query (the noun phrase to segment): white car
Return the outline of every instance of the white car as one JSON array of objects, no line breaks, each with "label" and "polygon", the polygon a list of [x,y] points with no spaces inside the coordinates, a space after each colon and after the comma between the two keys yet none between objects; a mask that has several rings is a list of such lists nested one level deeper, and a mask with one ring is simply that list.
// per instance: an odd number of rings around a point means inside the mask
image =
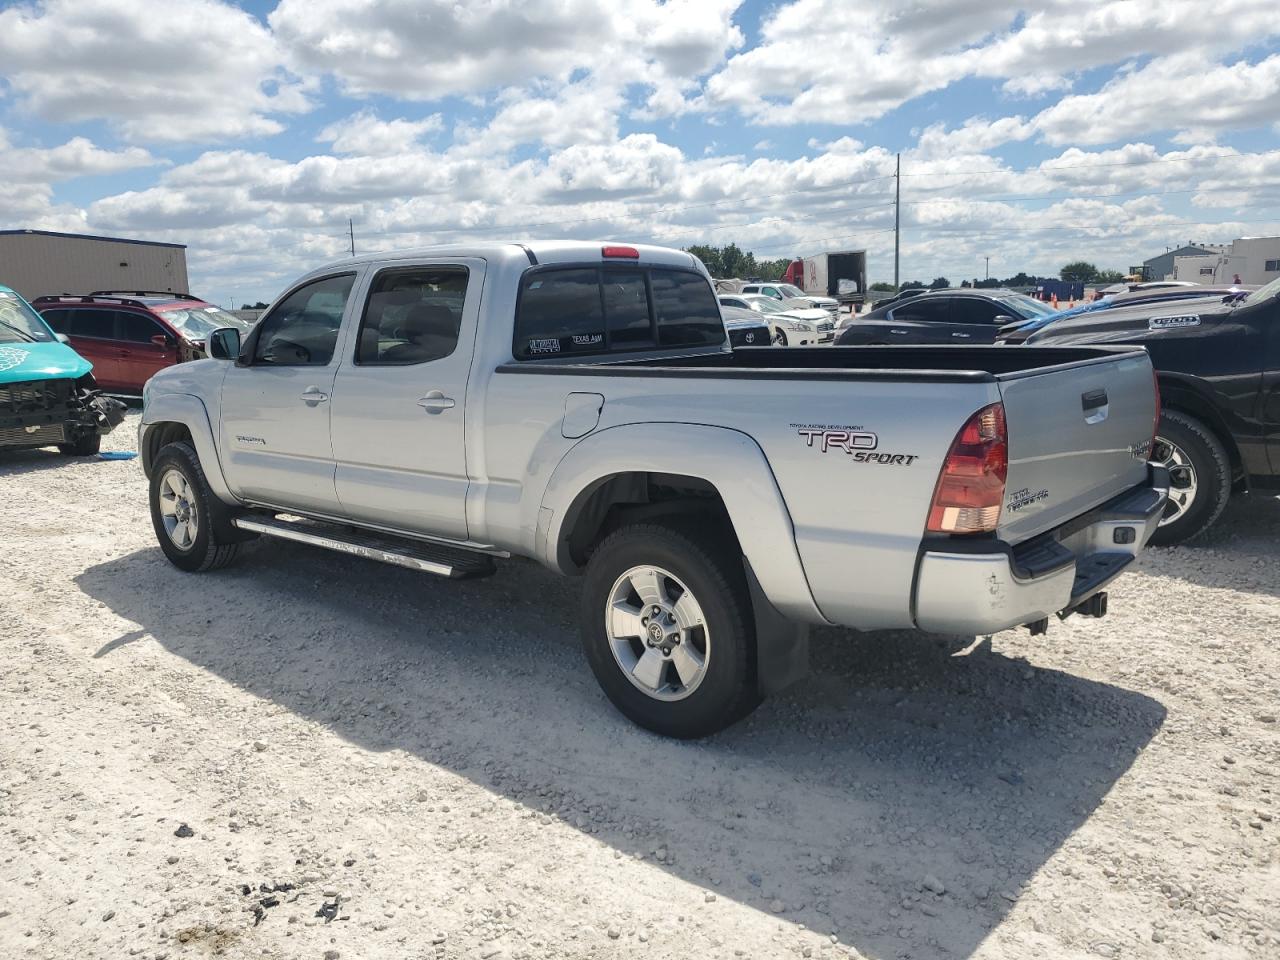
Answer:
[{"label": "white car", "polygon": [[771,297],[759,294],[719,295],[720,306],[752,310],[762,315],[769,324],[773,341],[778,346],[809,345],[832,342],[835,334],[835,320],[827,311],[817,308],[803,308],[789,309]]},{"label": "white car", "polygon": [[787,309],[804,308],[821,308],[834,317],[838,314],[839,301],[830,297],[809,295],[793,284],[782,282],[769,282],[767,283],[750,283],[742,285],[741,294],[754,294],[766,296],[780,303]]}]

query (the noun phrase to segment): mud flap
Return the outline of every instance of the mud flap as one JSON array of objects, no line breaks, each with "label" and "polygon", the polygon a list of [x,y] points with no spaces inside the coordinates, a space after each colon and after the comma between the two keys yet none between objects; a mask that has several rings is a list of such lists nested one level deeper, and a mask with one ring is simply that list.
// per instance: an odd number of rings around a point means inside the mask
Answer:
[{"label": "mud flap", "polygon": [[809,626],[787,620],[767,599],[749,562],[744,557],[744,565],[747,576],[755,621],[757,645],[757,688],[762,697],[778,693],[806,677],[810,673],[809,652]]}]

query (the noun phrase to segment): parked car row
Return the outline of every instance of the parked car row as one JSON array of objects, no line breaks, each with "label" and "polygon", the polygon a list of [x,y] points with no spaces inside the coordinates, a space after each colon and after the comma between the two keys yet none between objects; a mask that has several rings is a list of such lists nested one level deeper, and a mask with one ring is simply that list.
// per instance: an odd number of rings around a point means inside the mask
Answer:
[{"label": "parked car row", "polygon": [[765,294],[743,292],[736,295],[721,295],[718,299],[723,311],[727,309],[751,311],[766,322],[770,330],[772,343],[779,346],[805,346],[833,342],[836,322],[826,309],[801,306],[788,307],[785,302]]}]

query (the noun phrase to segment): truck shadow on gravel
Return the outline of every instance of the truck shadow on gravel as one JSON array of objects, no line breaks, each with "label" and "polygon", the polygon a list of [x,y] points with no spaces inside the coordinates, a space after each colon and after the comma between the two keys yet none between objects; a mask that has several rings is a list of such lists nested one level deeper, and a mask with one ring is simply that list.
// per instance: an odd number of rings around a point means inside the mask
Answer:
[{"label": "truck shadow on gravel", "polygon": [[[1023,888],[1088,817],[1163,723],[1163,706],[1137,693],[1009,659],[970,639],[820,629],[813,638],[814,676],[727,732],[700,743],[672,743],[637,729],[612,710],[589,673],[576,641],[577,586],[525,561],[508,563],[490,580],[452,583],[273,541],[252,544],[235,568],[197,578],[178,573],[152,548],[94,566],[76,579],[83,592],[139,626],[103,646],[107,658],[128,657],[130,641],[147,634],[178,656],[369,751],[402,750],[582,830],[627,855],[641,853],[658,871],[827,935],[873,957],[965,957],[974,952],[1022,895]],[[675,885],[667,885],[686,913],[712,908]],[[407,784],[404,797],[378,797],[412,811],[415,798]]]}]

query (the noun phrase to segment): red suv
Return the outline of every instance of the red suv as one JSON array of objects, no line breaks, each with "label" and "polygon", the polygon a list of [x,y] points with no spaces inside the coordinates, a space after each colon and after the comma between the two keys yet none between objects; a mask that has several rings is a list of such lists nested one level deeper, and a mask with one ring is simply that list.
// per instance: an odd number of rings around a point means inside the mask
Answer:
[{"label": "red suv", "polygon": [[205,337],[215,328],[233,326],[247,332],[249,325],[216,306],[186,294],[151,291],[98,291],[85,296],[44,296],[31,303],[55,332],[67,336],[72,347],[93,365],[93,374],[100,387],[108,392],[140,394],[148,378],[164,367],[205,356]]}]

